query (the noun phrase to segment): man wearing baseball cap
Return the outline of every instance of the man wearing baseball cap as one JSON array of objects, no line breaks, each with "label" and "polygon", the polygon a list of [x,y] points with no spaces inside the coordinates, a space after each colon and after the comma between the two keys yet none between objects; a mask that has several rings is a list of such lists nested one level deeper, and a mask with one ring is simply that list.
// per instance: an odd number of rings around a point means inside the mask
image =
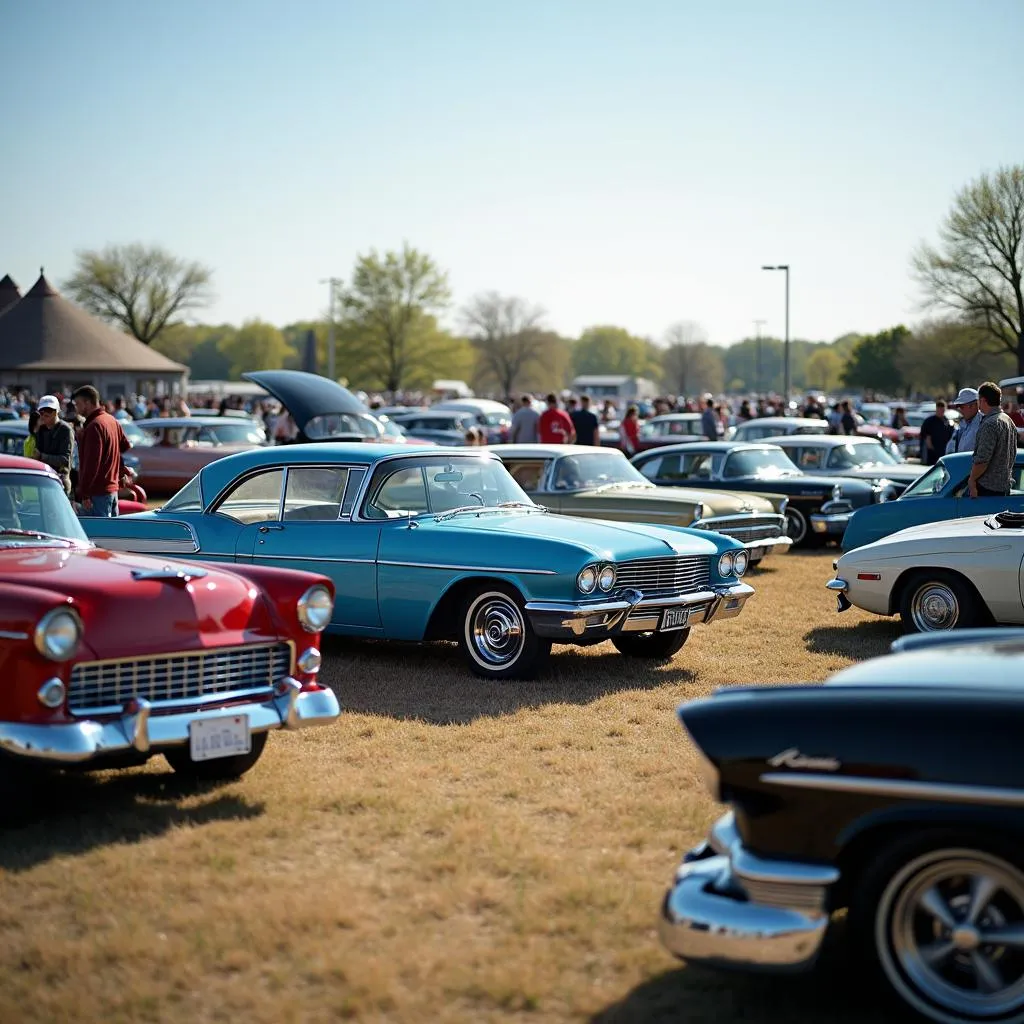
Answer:
[{"label": "man wearing baseball cap", "polygon": [[957,409],[961,418],[946,448],[946,454],[957,452],[974,452],[976,443],[977,434],[982,418],[979,412],[978,397],[978,390],[971,388],[962,388],[954,401],[950,403],[952,407]]},{"label": "man wearing baseball cap", "polygon": [[39,425],[36,433],[37,453],[36,458],[55,470],[61,478],[66,493],[70,496],[71,491],[70,472],[75,441],[72,426],[60,418],[60,403],[56,396],[49,394],[43,396],[39,401],[36,408],[39,415]]}]

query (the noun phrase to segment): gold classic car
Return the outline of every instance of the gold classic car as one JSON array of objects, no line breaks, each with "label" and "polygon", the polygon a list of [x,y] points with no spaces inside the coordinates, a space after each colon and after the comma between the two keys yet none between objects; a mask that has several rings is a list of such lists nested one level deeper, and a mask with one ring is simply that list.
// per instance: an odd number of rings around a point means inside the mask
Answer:
[{"label": "gold classic car", "polygon": [[587,518],[658,525],[674,525],[718,532],[744,543],[753,565],[776,548],[786,550],[792,542],[787,535],[785,515],[786,497],[779,495],[763,495],[656,486],[642,476],[621,451],[601,446],[542,444],[505,444],[492,447],[518,484],[534,501],[557,513]]}]

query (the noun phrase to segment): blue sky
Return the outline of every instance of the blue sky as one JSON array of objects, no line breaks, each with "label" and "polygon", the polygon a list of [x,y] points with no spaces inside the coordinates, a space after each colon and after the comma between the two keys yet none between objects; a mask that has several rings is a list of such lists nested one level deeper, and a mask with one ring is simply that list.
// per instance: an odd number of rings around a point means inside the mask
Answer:
[{"label": "blue sky", "polygon": [[357,253],[412,243],[448,269],[457,307],[480,289],[520,295],[548,309],[548,325],[571,336],[590,323],[615,323],[656,338],[676,319],[698,320],[718,344],[753,334],[755,318],[782,336],[783,276],[759,271],[762,263],[790,262],[793,337],[832,338],[850,330],[872,331],[920,316],[907,259],[918,239],[932,238],[956,190],[980,172],[1023,159],[1020,137],[1024,71],[1009,40],[1024,40],[1024,0],[705,1],[607,0],[296,0],[288,5],[257,0],[6,0],[0,34],[0,87],[4,121],[0,165],[0,270],[30,286],[41,264],[56,283],[72,270],[75,249],[136,240],[159,243],[214,268],[217,300],[202,319],[237,321],[255,315],[280,324],[324,314],[327,276],[347,277]]}]

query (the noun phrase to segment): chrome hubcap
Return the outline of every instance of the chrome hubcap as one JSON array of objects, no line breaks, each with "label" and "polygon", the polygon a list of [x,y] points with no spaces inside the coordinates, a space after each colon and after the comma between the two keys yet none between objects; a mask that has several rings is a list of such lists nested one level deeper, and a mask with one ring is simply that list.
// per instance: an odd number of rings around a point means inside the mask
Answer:
[{"label": "chrome hubcap", "polygon": [[518,606],[506,596],[492,594],[483,596],[472,610],[469,629],[472,651],[477,660],[490,667],[503,667],[513,662],[518,658],[523,646],[525,625]]},{"label": "chrome hubcap", "polygon": [[931,854],[908,866],[889,886],[880,906],[879,927],[884,929],[886,909],[889,913],[889,941],[882,960],[893,982],[920,1009],[934,1017],[935,1008],[960,1018],[983,1019],[1004,1015],[1024,1005],[1024,875],[999,858],[977,851],[945,851]]},{"label": "chrome hubcap", "polygon": [[956,596],[947,585],[937,582],[930,582],[921,586],[914,595],[911,605],[911,612],[914,625],[920,632],[949,630],[955,627],[959,618],[959,604]]}]

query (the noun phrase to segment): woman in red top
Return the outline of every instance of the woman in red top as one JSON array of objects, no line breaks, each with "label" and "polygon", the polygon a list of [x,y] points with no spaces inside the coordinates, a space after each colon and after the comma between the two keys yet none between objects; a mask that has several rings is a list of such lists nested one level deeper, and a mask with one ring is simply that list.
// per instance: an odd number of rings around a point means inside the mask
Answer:
[{"label": "woman in red top", "polygon": [[639,441],[638,407],[630,404],[620,424],[619,434],[622,447],[627,456],[632,456],[638,451]]}]

